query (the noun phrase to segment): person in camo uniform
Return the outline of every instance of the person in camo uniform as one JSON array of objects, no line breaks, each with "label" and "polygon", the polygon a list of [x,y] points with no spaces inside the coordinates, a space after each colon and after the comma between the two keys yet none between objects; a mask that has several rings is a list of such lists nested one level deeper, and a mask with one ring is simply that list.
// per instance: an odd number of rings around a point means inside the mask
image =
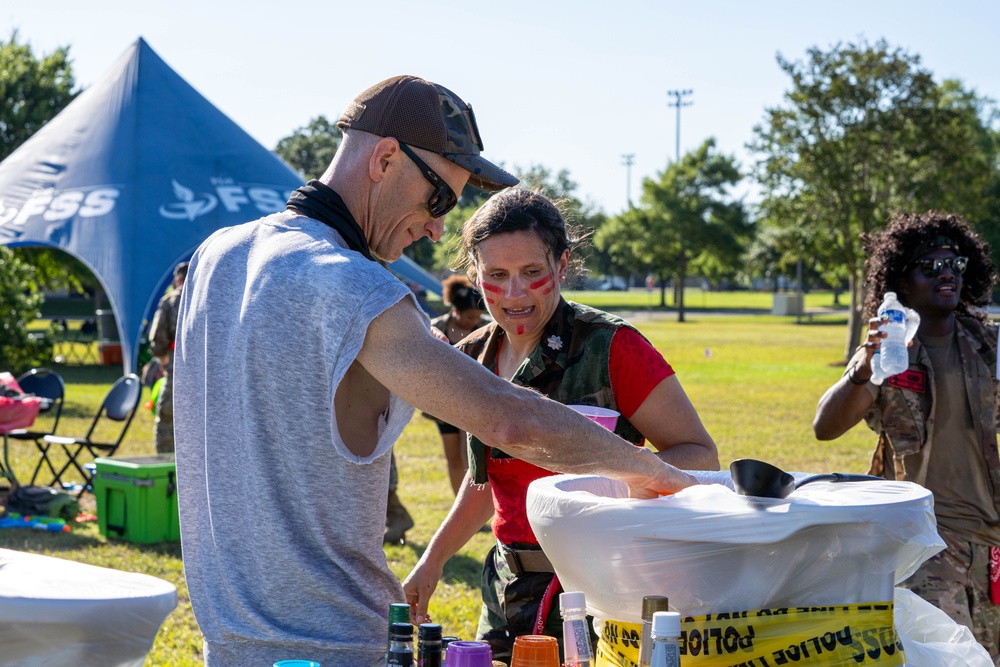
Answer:
[{"label": "person in camo uniform", "polygon": [[[835,439],[862,420],[879,435],[871,466],[871,474],[919,483],[933,492],[938,531],[948,547],[924,563],[914,575],[902,584],[971,629],[996,663],[1000,665],[1000,607],[991,602],[991,557],[1000,554],[1000,467],[997,443],[998,406],[997,357],[997,326],[987,320],[983,308],[989,304],[997,275],[986,245],[959,216],[930,212],[922,215],[899,214],[883,232],[863,238],[867,254],[865,309],[870,318],[866,341],[850,361],[843,376],[819,401],[813,427],[819,440]],[[909,369],[877,386],[871,383],[871,361],[883,338],[876,312],[886,291],[895,291],[902,303],[920,314],[920,325],[909,351]],[[1000,600],[1000,586],[992,598]]]},{"label": "person in camo uniform", "polygon": [[156,452],[160,454],[174,453],[173,410],[173,392],[171,381],[173,354],[177,325],[179,304],[188,268],[188,262],[182,262],[175,267],[174,272],[173,289],[161,298],[150,327],[149,337],[151,353],[155,356],[163,373],[163,381],[157,399],[153,430]]},{"label": "person in camo uniform", "polygon": [[[457,347],[498,376],[565,404],[581,404],[613,409],[621,414],[614,432],[640,449],[647,438],[661,459],[681,468],[715,470],[720,466],[716,447],[670,366],[658,351],[627,322],[607,313],[564,300],[560,293],[570,265],[570,250],[582,240],[575,230],[567,228],[560,210],[543,195],[523,189],[507,189],[490,198],[464,226],[460,251],[463,265],[478,285],[494,322],[467,336]],[[404,583],[407,601],[417,606],[417,623],[423,618],[447,560],[470,539],[496,510],[492,526],[497,542],[485,559],[482,584],[483,606],[477,637],[492,644],[494,660],[509,661],[515,637],[533,633],[563,638],[557,600],[560,585],[529,524],[525,505],[528,483],[554,472],[526,461],[500,445],[470,435],[469,470],[449,515]]]}]

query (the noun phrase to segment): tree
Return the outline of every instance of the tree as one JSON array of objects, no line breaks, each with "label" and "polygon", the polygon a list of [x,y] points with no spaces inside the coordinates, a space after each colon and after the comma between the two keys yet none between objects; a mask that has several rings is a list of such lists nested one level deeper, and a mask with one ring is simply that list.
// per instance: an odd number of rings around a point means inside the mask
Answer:
[{"label": "tree", "polygon": [[760,154],[755,175],[762,186],[761,225],[796,230],[801,239],[797,252],[808,252],[820,273],[829,280],[841,276],[849,280],[850,306],[845,360],[860,341],[863,256],[859,235],[880,229],[896,210],[946,209],[973,218],[984,209],[983,197],[996,177],[991,163],[995,155],[982,115],[985,102],[953,83],[940,87],[920,65],[920,58],[881,42],[837,45],[827,52],[812,47],[804,61],[791,62],[778,55],[778,64],[793,80],[783,106],[768,109],[748,148]]},{"label": "tree", "polygon": [[32,367],[43,365],[46,360],[51,359],[54,328],[37,337],[28,333],[28,326],[41,315],[39,309],[44,298],[38,287],[32,266],[19,259],[7,246],[0,246],[0,343],[0,368],[16,375]]},{"label": "tree", "polygon": [[[646,243],[646,232],[649,228],[647,221],[647,211],[629,207],[629,209],[618,215],[612,217],[596,231],[594,245],[598,252],[601,270],[611,275],[627,275],[636,271],[648,272],[650,267],[645,264],[647,257],[639,256]],[[663,296],[661,292],[661,305],[665,305]]]},{"label": "tree", "polygon": [[342,130],[324,116],[320,115],[310,121],[308,125],[298,128],[290,135],[279,140],[274,152],[284,160],[306,180],[320,177],[332,161],[343,137]]},{"label": "tree", "polygon": [[436,243],[425,237],[403,251],[412,259],[429,271],[442,275],[448,274],[457,261],[457,254],[460,243],[460,236],[463,223],[488,199],[490,193],[467,184],[459,197],[458,205],[444,217],[444,230],[441,240]]},{"label": "tree", "polygon": [[622,245],[642,265],[650,267],[659,276],[661,288],[661,306],[665,306],[665,288],[667,279],[673,278],[675,290],[674,302],[678,309],[678,321],[684,322],[683,284],[689,274],[696,272],[708,274],[736,265],[752,229],[743,203],[732,198],[729,190],[743,179],[734,159],[716,152],[714,138],[707,140],[697,149],[682,156],[681,160],[668,166],[658,180],[644,179],[641,205],[620,215],[616,221],[597,233],[597,246],[610,250]]},{"label": "tree", "polygon": [[7,42],[0,41],[0,160],[4,159],[74,99],[77,93],[73,91],[75,83],[68,54],[68,47],[60,47],[47,56],[35,58],[29,45],[20,43],[16,29]]},{"label": "tree", "polygon": [[[605,224],[608,217],[591,202],[580,199],[577,195],[578,184],[572,179],[569,170],[563,169],[554,173],[545,166],[534,164],[525,169],[521,168],[514,169],[520,181],[519,187],[538,191],[559,205],[568,225],[576,227],[579,234],[588,239]],[[574,252],[574,269],[584,269],[580,271],[572,270],[569,279],[575,287],[581,286],[587,274],[593,272],[618,274],[627,277],[632,265],[615,265],[606,254],[590,244],[589,239],[580,250]]]},{"label": "tree", "polygon": [[[72,101],[77,94],[67,47],[62,47],[47,56],[36,58],[27,44],[21,44],[15,30],[7,42],[0,41],[0,160],[4,159]],[[52,251],[41,249],[22,249],[17,253],[4,246],[0,246],[0,369],[16,373],[40,364],[51,358],[52,330],[36,337],[28,334],[28,327],[38,316],[43,297],[35,270],[21,256],[33,256],[45,265],[48,277],[55,281],[68,282],[73,279],[69,271],[61,268]]]},{"label": "tree", "polygon": [[[520,180],[518,187],[538,191],[560,205],[568,224],[579,226],[587,233],[603,224],[606,216],[590,203],[580,199],[575,195],[577,184],[566,169],[554,173],[547,167],[535,164],[525,168],[515,167],[513,172]],[[462,226],[488,198],[491,194],[470,186],[465,187],[457,207],[445,217],[445,230],[441,242],[434,244],[424,239],[407,249],[407,254],[432,271],[444,272],[456,263]],[[434,254],[429,266],[424,261],[428,249]]]}]

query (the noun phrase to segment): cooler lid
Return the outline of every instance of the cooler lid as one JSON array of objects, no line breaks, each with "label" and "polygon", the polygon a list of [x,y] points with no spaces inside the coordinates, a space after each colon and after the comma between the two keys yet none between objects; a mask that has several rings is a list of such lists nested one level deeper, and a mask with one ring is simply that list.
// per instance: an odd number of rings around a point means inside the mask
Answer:
[{"label": "cooler lid", "polygon": [[159,454],[143,456],[114,458],[110,457],[100,457],[95,460],[96,472],[116,472],[120,474],[128,474],[134,477],[146,477],[161,476],[176,470],[175,458],[173,454]]}]

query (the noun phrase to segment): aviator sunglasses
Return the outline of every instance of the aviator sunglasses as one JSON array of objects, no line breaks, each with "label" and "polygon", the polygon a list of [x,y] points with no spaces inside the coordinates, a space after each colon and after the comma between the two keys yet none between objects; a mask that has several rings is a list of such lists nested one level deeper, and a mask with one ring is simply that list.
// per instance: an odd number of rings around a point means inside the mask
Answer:
[{"label": "aviator sunglasses", "polygon": [[458,199],[451,187],[430,167],[415,154],[416,153],[405,144],[399,141],[400,148],[414,163],[418,167],[425,178],[434,188],[427,202],[432,217],[437,218],[442,217],[456,206]]},{"label": "aviator sunglasses", "polygon": [[964,273],[967,267],[968,258],[963,256],[957,256],[950,258],[925,258],[914,261],[913,265],[921,270],[924,275],[928,277],[934,277],[940,274],[944,267],[948,267],[954,275],[960,275]]}]

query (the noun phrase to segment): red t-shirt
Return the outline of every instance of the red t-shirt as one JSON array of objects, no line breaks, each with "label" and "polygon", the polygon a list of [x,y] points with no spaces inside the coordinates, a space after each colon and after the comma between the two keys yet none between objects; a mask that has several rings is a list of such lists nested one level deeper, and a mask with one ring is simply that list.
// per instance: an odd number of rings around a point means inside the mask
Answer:
[{"label": "red t-shirt", "polygon": [[[634,329],[623,327],[616,331],[611,344],[609,367],[612,388],[619,411],[626,419],[631,417],[661,381],[674,374],[673,369],[653,346]],[[528,521],[526,511],[526,490],[531,481],[555,473],[516,458],[495,459],[487,455],[487,475],[492,488],[495,516],[492,526],[495,536],[505,544],[523,543],[538,544]]]}]

